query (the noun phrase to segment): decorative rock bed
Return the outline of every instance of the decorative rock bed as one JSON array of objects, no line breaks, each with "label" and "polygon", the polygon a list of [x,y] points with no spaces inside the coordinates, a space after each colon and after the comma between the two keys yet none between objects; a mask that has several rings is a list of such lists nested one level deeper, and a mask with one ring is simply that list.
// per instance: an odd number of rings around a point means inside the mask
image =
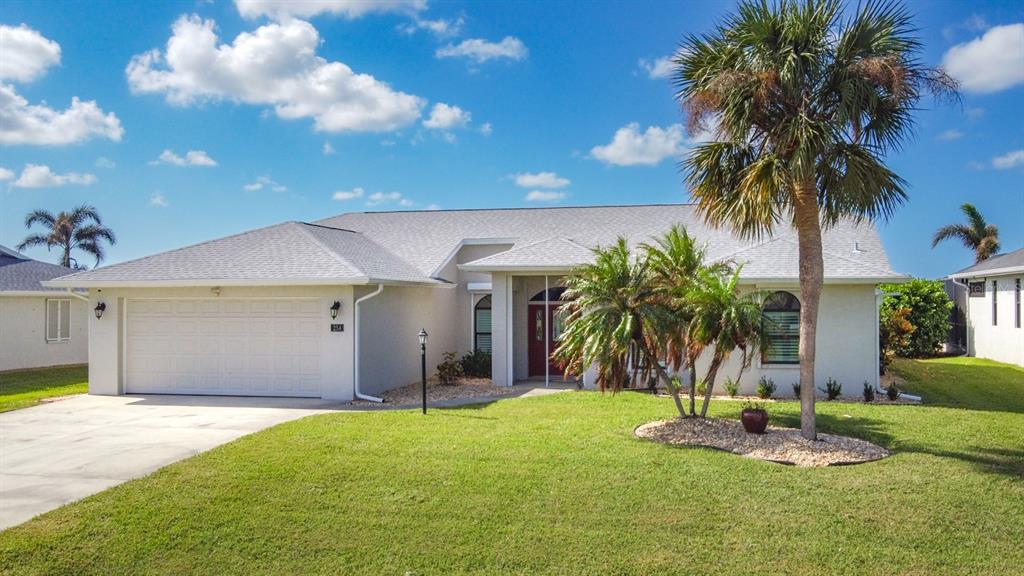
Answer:
[{"label": "decorative rock bed", "polygon": [[[443,385],[435,381],[427,381],[427,399],[429,403],[467,398],[476,398],[488,396],[503,396],[515,393],[513,388],[494,386],[489,378],[462,378],[453,385]],[[419,405],[422,401],[422,390],[420,382],[400,388],[394,389],[385,392],[380,396],[385,400],[384,406],[406,406]],[[352,403],[356,405],[381,405],[371,402],[358,400]]]},{"label": "decorative rock bed", "polygon": [[639,426],[635,431],[636,436],[664,444],[710,447],[749,457],[802,467],[816,467],[864,463],[884,458],[890,455],[888,450],[866,441],[842,436],[818,433],[819,441],[808,441],[801,436],[798,429],[769,426],[765,434],[747,434],[738,420],[720,419],[678,418],[653,422]]}]

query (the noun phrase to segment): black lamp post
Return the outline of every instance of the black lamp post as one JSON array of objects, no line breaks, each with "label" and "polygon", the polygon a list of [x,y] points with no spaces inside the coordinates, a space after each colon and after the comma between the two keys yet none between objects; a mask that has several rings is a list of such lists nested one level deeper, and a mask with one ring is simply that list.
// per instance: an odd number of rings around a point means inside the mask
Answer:
[{"label": "black lamp post", "polygon": [[426,415],[427,405],[426,356],[425,357],[426,344],[428,335],[425,329],[421,329],[418,336],[421,352],[421,372],[422,394],[422,413]]}]

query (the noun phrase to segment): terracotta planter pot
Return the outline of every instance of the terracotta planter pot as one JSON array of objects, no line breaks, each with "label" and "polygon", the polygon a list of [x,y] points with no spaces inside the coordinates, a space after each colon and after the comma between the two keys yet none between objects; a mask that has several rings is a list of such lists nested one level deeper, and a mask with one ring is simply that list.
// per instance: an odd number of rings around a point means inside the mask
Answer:
[{"label": "terracotta planter pot", "polygon": [[768,413],[764,410],[743,410],[741,414],[741,420],[744,428],[747,433],[764,434],[768,423]]}]

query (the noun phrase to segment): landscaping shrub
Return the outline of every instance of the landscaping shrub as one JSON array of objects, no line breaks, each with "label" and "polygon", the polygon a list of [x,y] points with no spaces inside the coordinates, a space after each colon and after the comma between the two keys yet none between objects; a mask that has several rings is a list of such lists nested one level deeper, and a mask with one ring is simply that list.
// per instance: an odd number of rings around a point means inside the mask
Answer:
[{"label": "landscaping shrub", "polygon": [[707,391],[707,384],[705,380],[701,379],[696,382],[695,391],[698,396],[704,396]]},{"label": "landscaping shrub", "polygon": [[897,310],[905,308],[910,310],[905,319],[915,328],[905,344],[897,347],[896,354],[903,357],[925,357],[934,355],[939,352],[940,346],[946,339],[950,328],[949,319],[953,304],[943,288],[943,282],[935,280],[915,279],[907,283],[881,285],[881,290],[896,295],[884,297],[881,308],[881,312],[883,320]]},{"label": "landscaping shrub", "polygon": [[491,354],[481,350],[477,350],[463,356],[460,361],[463,374],[468,377],[487,378],[491,378],[491,363],[492,359]]},{"label": "landscaping shrub", "polygon": [[772,397],[776,390],[776,386],[772,379],[762,376],[760,379],[756,389],[756,393],[759,398],[768,399]]},{"label": "landscaping shrub", "polygon": [[863,385],[863,396],[865,402],[870,403],[874,401],[875,397],[875,390],[873,386],[869,382],[865,381]]},{"label": "landscaping shrub", "polygon": [[443,360],[437,367],[438,378],[440,383],[444,385],[454,385],[463,374],[463,368],[461,362],[457,360],[455,352],[445,352],[443,355]]},{"label": "landscaping shrub", "polygon": [[828,377],[824,388],[819,388],[822,392],[826,394],[827,400],[831,401],[841,396],[842,385],[833,379]]},{"label": "landscaping shrub", "polygon": [[885,387],[886,395],[890,401],[894,401],[898,399],[900,392],[898,388],[895,383],[891,383],[888,387]]},{"label": "landscaping shrub", "polygon": [[880,342],[879,348],[880,352],[880,372],[884,374],[887,368],[897,355],[899,351],[909,346],[910,339],[916,328],[907,320],[912,309],[903,307],[880,312],[879,334]]},{"label": "landscaping shrub", "polygon": [[792,388],[796,397],[799,398],[801,394],[801,385],[799,382],[795,382],[792,384]]},{"label": "landscaping shrub", "polygon": [[731,377],[727,377],[724,383],[724,387],[727,393],[731,397],[737,397],[739,390],[739,382],[735,381]]}]

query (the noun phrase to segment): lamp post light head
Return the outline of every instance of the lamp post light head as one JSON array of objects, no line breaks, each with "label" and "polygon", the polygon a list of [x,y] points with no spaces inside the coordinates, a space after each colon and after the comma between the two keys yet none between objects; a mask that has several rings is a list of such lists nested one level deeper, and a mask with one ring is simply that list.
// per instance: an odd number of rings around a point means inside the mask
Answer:
[{"label": "lamp post light head", "polygon": [[421,328],[420,332],[418,333],[418,337],[421,347],[425,347],[428,338],[428,334],[425,330]]},{"label": "lamp post light head", "polygon": [[105,302],[99,302],[94,309],[95,317],[99,320],[103,315],[105,311],[106,307]]},{"label": "lamp post light head", "polygon": [[341,305],[340,301],[335,301],[330,308],[330,314],[332,319],[336,319],[338,315]]}]

